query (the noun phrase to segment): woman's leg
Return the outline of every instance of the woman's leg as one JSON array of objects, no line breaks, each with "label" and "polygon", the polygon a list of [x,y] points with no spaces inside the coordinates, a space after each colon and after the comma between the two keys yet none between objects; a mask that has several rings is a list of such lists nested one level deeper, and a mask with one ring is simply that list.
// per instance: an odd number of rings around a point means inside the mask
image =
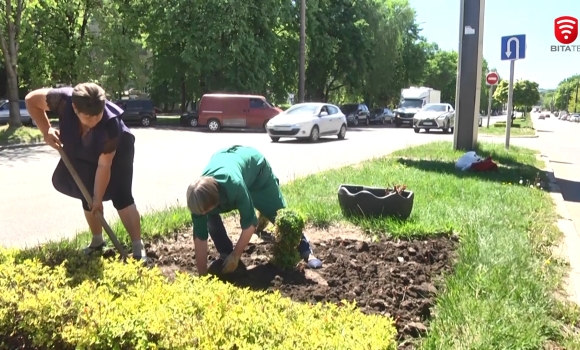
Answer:
[{"label": "woman's leg", "polygon": [[[68,196],[81,200],[85,217],[92,235],[91,243],[84,250],[85,253],[89,254],[96,250],[101,250],[105,245],[102,233],[102,226],[99,220],[90,212],[89,205],[84,198],[68,169],[61,159],[56,168],[52,178],[53,185],[56,190]],[[96,167],[86,162],[77,161],[72,157],[73,165],[87,189],[92,192]]]},{"label": "woman's leg", "polygon": [[132,243],[133,257],[139,259],[146,259],[146,254],[141,236],[141,229],[140,214],[137,209],[132,193],[133,168],[134,154],[134,137],[129,134],[123,134],[122,139],[119,144],[113,162],[111,170],[111,178],[107,191],[111,190],[111,197],[113,205],[118,212],[119,216],[131,239]]}]

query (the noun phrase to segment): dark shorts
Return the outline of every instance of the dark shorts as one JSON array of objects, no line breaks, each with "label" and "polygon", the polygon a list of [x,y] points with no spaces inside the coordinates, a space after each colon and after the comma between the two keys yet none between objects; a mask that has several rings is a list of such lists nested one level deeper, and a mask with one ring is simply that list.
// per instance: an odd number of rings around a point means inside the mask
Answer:
[{"label": "dark shorts", "polygon": [[[104,195],[103,201],[112,201],[113,205],[118,211],[134,204],[132,193],[133,165],[134,159],[134,145],[135,139],[131,134],[125,134],[117,149],[112,163],[110,180]],[[70,197],[80,199],[84,210],[89,211],[89,206],[65,164],[61,158],[53,174],[52,181],[54,188],[58,191]],[[97,164],[74,158],[70,158],[75,169],[89,193],[93,196],[94,185],[97,168]]]}]

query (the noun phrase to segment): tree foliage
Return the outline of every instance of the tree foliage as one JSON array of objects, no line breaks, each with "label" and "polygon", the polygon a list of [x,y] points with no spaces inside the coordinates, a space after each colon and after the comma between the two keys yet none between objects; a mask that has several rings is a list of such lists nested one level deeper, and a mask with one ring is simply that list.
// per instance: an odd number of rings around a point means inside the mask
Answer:
[{"label": "tree foliage", "polygon": [[[537,83],[527,80],[519,80],[514,83],[513,98],[513,104],[515,108],[522,110],[529,110],[533,106],[540,102],[540,96],[539,87]],[[493,96],[495,100],[502,104],[506,104],[508,102],[509,82],[505,80],[501,80],[499,83]]]},{"label": "tree foliage", "polygon": [[[119,98],[132,89],[147,93],[162,109],[171,110],[178,105],[182,109],[208,92],[231,92],[263,94],[277,104],[287,102],[289,94],[297,94],[299,39],[299,2],[280,0],[203,0],[192,2],[179,0],[81,0],[6,0],[12,11],[0,19],[0,38],[7,38],[2,50],[8,78],[14,76],[9,89],[22,97],[30,89],[61,84],[72,85],[82,81],[93,81],[101,84],[112,98]],[[365,102],[371,106],[386,106],[398,103],[401,89],[413,85],[428,86],[442,91],[442,102],[455,103],[458,52],[443,50],[423,37],[414,10],[407,0],[309,0],[307,12],[306,100],[341,102]],[[481,105],[483,110],[487,104],[487,91],[482,81]],[[481,81],[489,69],[484,59]],[[16,16],[18,4],[22,4],[21,17]],[[10,38],[14,38],[15,47],[9,47]]]}]

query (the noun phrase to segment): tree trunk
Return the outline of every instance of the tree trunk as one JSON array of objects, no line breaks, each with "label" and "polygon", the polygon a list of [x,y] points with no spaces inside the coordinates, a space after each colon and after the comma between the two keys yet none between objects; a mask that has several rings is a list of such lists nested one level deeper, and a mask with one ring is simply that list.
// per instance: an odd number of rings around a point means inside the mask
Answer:
[{"label": "tree trunk", "polygon": [[6,0],[4,13],[6,26],[0,28],[0,46],[3,53],[6,69],[8,83],[9,111],[10,112],[9,123],[9,127],[18,127],[22,126],[21,118],[20,114],[19,101],[17,61],[19,46],[20,22],[24,4],[23,0],[17,0],[16,5],[16,11],[13,15],[12,0]]},{"label": "tree trunk", "polygon": [[186,112],[187,106],[186,107],[187,99],[187,92],[186,79],[184,74],[181,80],[181,112],[182,114]]},{"label": "tree trunk", "polygon": [[20,112],[18,90],[18,81],[16,73],[8,64],[7,66],[8,84],[8,88],[9,110],[9,127],[16,128],[22,126],[22,122]]}]

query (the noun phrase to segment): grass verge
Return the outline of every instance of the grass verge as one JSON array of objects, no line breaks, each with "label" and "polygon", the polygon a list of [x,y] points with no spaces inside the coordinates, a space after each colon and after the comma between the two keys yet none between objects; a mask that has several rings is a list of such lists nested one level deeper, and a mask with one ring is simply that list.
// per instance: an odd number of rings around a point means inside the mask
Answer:
[{"label": "grass verge", "polygon": [[[387,157],[309,176],[283,186],[283,192],[292,207],[306,214],[310,222],[322,226],[344,219],[338,206],[336,190],[340,184],[349,183],[385,187],[389,185],[406,184],[416,195],[414,212],[408,221],[362,219],[352,221],[372,234],[379,235],[385,233],[398,237],[404,237],[452,232],[460,232],[462,241],[454,274],[447,277],[445,289],[439,298],[429,336],[422,344],[423,349],[541,349],[549,339],[572,348],[579,344],[561,331],[563,324],[573,317],[558,305],[551,296],[561,277],[559,265],[550,263],[550,246],[559,235],[553,224],[556,218],[551,199],[546,192],[531,187],[541,167],[533,151],[515,147],[506,152],[500,145],[481,144],[478,153],[492,156],[501,166],[499,173],[474,174],[456,171],[453,163],[463,153],[453,151],[449,142],[438,142],[399,151]],[[142,218],[144,236],[148,239],[169,235],[190,225],[190,216],[186,209],[177,206]],[[16,261],[20,263],[31,256],[48,263],[58,262],[75,256],[78,247],[86,243],[88,234],[83,233],[76,240],[55,243],[19,252]],[[126,241],[127,234],[120,224],[114,224],[119,236]],[[70,268],[83,269],[82,263],[72,263]]]},{"label": "grass verge", "polygon": [[462,238],[454,274],[447,278],[445,291],[439,298],[429,336],[423,343],[423,349],[541,349],[548,339],[564,342],[560,326],[555,320],[555,302],[551,295],[558,285],[559,275],[553,265],[545,263],[552,252],[548,249],[560,234],[553,224],[556,219],[552,201],[548,193],[533,187],[542,166],[537,159],[534,151],[513,146],[509,152],[497,144],[481,144],[477,153],[490,156],[501,165],[499,173],[471,173],[456,170],[454,164],[463,152],[453,150],[450,142],[439,142],[400,150],[387,157],[336,170],[324,172],[299,179],[285,186],[284,193],[294,208],[308,213],[310,222],[323,226],[342,219],[336,191],[340,184],[363,184],[369,186],[386,187],[405,184],[415,193],[415,207],[408,221],[359,219],[352,221],[376,236],[384,232],[396,237],[422,236],[432,234],[458,232]]},{"label": "grass verge", "polygon": [[[514,122],[510,129],[510,136],[535,136],[535,130],[533,124],[532,117],[528,117],[524,119],[517,118]],[[503,122],[498,122],[492,125],[488,128],[485,125],[479,128],[479,133],[482,135],[505,136],[506,128],[506,121],[501,121]]]},{"label": "grass verge", "polygon": [[42,133],[36,128],[26,127],[24,126],[16,128],[9,127],[8,124],[4,126],[0,126],[0,145],[28,144],[29,143],[39,142],[43,140]]}]

